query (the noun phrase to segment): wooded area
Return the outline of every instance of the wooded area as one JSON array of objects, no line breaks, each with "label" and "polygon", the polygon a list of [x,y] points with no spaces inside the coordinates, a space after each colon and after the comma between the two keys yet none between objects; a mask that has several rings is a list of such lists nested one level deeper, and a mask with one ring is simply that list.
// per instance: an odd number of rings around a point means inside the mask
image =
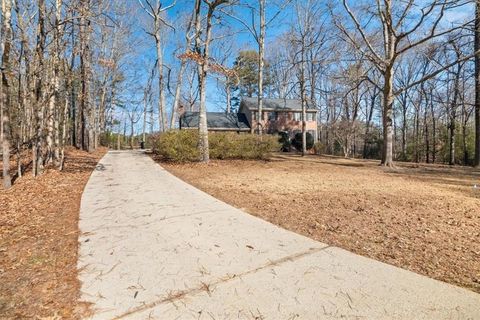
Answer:
[{"label": "wooded area", "polygon": [[[90,151],[121,137],[132,137],[176,128],[179,109],[200,111],[199,142],[202,162],[209,161],[206,109],[215,107],[234,112],[242,95],[258,97],[261,116],[263,97],[301,99],[304,142],[307,104],[318,109],[319,141],[327,154],[380,159],[385,166],[393,166],[395,160],[480,166],[480,2],[475,0],[395,1],[322,1],[210,0],[180,1],[143,0],[121,2],[110,0],[2,0],[0,44],[1,68],[0,102],[4,187],[9,188],[14,176],[21,176],[25,169],[20,158],[30,157],[33,175],[40,175],[47,166],[62,169],[66,144]],[[261,135],[264,131],[260,125],[256,132]]]}]

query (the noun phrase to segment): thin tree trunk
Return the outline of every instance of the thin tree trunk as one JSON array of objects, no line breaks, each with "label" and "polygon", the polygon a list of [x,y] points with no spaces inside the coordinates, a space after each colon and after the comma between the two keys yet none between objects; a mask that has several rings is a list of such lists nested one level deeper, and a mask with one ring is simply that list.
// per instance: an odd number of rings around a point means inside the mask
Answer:
[{"label": "thin tree trunk", "polygon": [[459,95],[459,86],[461,66],[459,64],[456,75],[455,73],[453,100],[451,101],[450,112],[450,118],[449,129],[450,133],[449,148],[449,164],[454,166],[455,162],[455,150],[456,128],[456,114]]},{"label": "thin tree trunk", "polygon": [[67,134],[68,128],[67,129],[68,119],[69,103],[69,99],[65,99],[64,103],[63,118],[62,130],[62,134],[60,142],[59,161],[59,171],[63,170],[64,166],[65,156],[65,147],[67,138]]},{"label": "thin tree trunk", "polygon": [[428,112],[428,104],[425,105],[424,116],[424,126],[425,146],[426,148],[425,153],[426,159],[426,163],[430,163],[430,138],[428,120],[428,116],[427,118]]},{"label": "thin tree trunk", "polygon": [[226,109],[226,113],[229,114],[231,113],[231,91],[230,80],[228,76],[226,78],[226,88],[225,86],[226,92],[226,105],[227,105]]},{"label": "thin tree trunk", "polygon": [[264,117],[263,112],[263,95],[264,71],[265,39],[266,27],[265,14],[266,0],[259,0],[260,26],[260,34],[258,38],[259,56],[258,82],[258,109],[259,115],[257,120],[258,126],[258,134],[261,135],[263,134]]},{"label": "thin tree trunk", "polygon": [[467,145],[467,124],[464,120],[462,123],[462,143],[464,159],[463,161],[463,165],[468,165],[469,159],[469,157]]},{"label": "thin tree trunk", "polygon": [[432,163],[435,163],[436,161],[436,148],[437,150],[436,141],[436,120],[434,110],[434,106],[432,94],[433,90],[431,88],[430,93],[431,96],[430,101],[430,105],[432,120],[432,134],[433,132],[432,141],[433,146],[432,151]]},{"label": "thin tree trunk", "polygon": [[142,135],[142,141],[145,142],[146,138],[146,133],[147,115],[147,104],[148,106],[147,97],[147,92],[145,91],[144,97],[144,101],[143,118]]},{"label": "thin tree trunk", "polygon": [[175,93],[174,102],[172,109],[172,112],[170,124],[170,128],[175,128],[176,116],[179,108],[180,102],[181,89],[182,85],[183,75],[186,67],[186,63],[184,59],[183,61],[182,59],[179,72],[177,80],[177,84]]},{"label": "thin tree trunk", "polygon": [[163,67],[163,50],[161,41],[161,37],[160,20],[156,18],[155,25],[156,31],[155,38],[156,42],[157,60],[157,64],[159,81],[158,86],[159,84],[159,97],[158,101],[159,119],[159,127],[160,125],[159,131],[163,132],[167,130],[167,122],[165,108],[164,82]]},{"label": "thin tree trunk", "polygon": [[374,88],[374,92],[373,96],[371,96],[370,108],[368,111],[368,105],[367,108],[367,115],[366,126],[364,142],[363,153],[363,158],[366,159],[367,157],[368,147],[367,142],[369,138],[371,122],[372,120],[375,103],[377,95],[376,92],[376,88]]},{"label": "thin tree trunk", "polygon": [[301,60],[300,81],[301,106],[302,110],[302,156],[305,156],[307,153],[306,139],[307,135],[306,128],[306,101],[305,66],[305,42],[303,37],[302,41],[301,56],[302,62]]},{"label": "thin tree trunk", "polygon": [[475,61],[475,148],[474,167],[480,167],[480,52],[480,1],[476,0],[475,23],[475,29],[474,52],[476,52]]},{"label": "thin tree trunk", "polygon": [[401,144],[402,154],[403,160],[406,160],[406,155],[407,135],[407,97],[405,93],[402,99],[402,146]]},{"label": "thin tree trunk", "polygon": [[[72,50],[71,54],[69,68],[65,70],[67,79],[69,84],[70,84],[69,91],[70,96],[65,98],[67,99],[70,98],[70,115],[72,124],[70,128],[71,132],[70,134],[71,140],[71,145],[79,148],[77,132],[78,134],[78,123],[76,103],[76,95],[75,86],[72,80],[74,74],[73,71],[75,67],[75,59],[76,55],[75,54],[76,50]],[[71,33],[72,33],[71,39],[73,48],[77,48],[77,43],[75,40],[75,25],[72,21],[71,27],[72,29]]]}]

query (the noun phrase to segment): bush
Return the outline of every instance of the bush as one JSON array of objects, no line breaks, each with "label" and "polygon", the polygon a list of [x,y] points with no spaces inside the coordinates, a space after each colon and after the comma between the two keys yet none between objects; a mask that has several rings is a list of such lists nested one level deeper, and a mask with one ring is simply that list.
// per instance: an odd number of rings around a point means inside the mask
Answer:
[{"label": "bush", "polygon": [[169,131],[152,137],[152,151],[157,154],[161,155],[166,161],[181,162],[199,161],[200,155],[197,147],[198,141],[198,130],[181,130],[179,131]]},{"label": "bush", "polygon": [[[292,144],[298,151],[302,151],[302,134],[300,131],[298,134],[297,132],[292,140]],[[314,144],[314,140],[313,136],[309,133],[307,131],[306,136],[306,146],[307,150],[309,150],[313,148]]]},{"label": "bush", "polygon": [[279,132],[280,139],[279,137],[279,142],[281,146],[281,151],[284,152],[289,152],[291,148],[291,144],[288,132],[282,131],[283,132]]},{"label": "bush", "polygon": [[[280,147],[276,136],[265,135],[261,137],[256,135],[248,134],[229,133],[209,133],[209,146],[211,159],[267,159],[272,152],[278,151]],[[151,143],[153,152],[162,156],[166,161],[181,162],[191,162],[199,160],[200,154],[197,147],[198,143],[198,130],[181,130],[179,131],[171,131],[152,137]]]},{"label": "bush", "polygon": [[327,149],[325,145],[320,142],[316,142],[313,147],[314,151],[315,154],[318,155],[326,154]]}]

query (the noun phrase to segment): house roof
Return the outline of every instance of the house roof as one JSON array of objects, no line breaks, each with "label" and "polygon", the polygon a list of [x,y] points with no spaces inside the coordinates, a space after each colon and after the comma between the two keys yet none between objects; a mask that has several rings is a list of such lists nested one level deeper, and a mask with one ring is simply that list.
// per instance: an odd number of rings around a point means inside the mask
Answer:
[{"label": "house roof", "polygon": [[[301,100],[297,99],[263,99],[263,108],[267,110],[281,111],[298,110],[300,111],[302,109],[302,105]],[[258,97],[242,97],[241,103],[246,107],[251,110],[258,110]],[[307,102],[307,110],[312,112],[317,110],[309,106]]]},{"label": "house roof", "polygon": [[[207,112],[207,125],[209,129],[225,130],[240,131],[247,131],[251,129],[246,118],[245,114],[241,113],[230,113],[228,114],[224,112]],[[185,112],[180,118],[180,128],[198,128],[199,120],[199,112]]]}]

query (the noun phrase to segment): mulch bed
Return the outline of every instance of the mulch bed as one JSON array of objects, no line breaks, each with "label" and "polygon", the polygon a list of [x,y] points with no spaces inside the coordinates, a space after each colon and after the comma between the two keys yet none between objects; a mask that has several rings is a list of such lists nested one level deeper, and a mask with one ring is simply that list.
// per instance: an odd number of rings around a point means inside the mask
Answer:
[{"label": "mulch bed", "polygon": [[90,175],[100,158],[105,154],[106,150],[102,148],[91,154],[71,148],[66,151],[65,169],[61,172],[48,168],[44,174],[34,179],[29,171],[24,176],[16,180],[13,187],[8,190],[0,189],[0,318],[11,319],[75,319],[88,308],[78,303],[80,285],[77,276],[78,222],[81,195]]}]

